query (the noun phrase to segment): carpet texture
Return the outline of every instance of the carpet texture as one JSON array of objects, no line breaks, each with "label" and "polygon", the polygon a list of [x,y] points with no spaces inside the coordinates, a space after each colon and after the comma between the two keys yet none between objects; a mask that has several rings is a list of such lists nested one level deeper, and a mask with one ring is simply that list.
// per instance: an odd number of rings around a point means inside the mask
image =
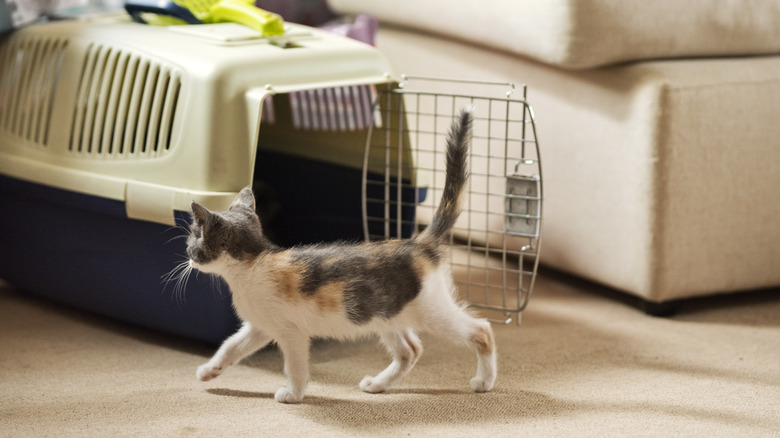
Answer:
[{"label": "carpet texture", "polygon": [[467,385],[477,365],[471,351],[423,336],[425,352],[414,370],[387,394],[363,394],[356,385],[365,374],[378,372],[389,362],[382,347],[373,340],[350,343],[318,342],[312,346],[311,385],[302,405],[282,405],[273,401],[273,394],[284,381],[281,356],[276,349],[263,350],[209,383],[196,382],[194,370],[214,352],[211,347],[129,326],[28,297],[0,282],[0,437],[55,436],[439,436],[778,436],[780,432],[780,295],[776,291],[715,298],[685,304],[677,316],[666,319],[649,317],[594,285],[545,271],[540,277],[521,325],[495,326],[500,371],[496,389],[488,394],[473,394]]}]

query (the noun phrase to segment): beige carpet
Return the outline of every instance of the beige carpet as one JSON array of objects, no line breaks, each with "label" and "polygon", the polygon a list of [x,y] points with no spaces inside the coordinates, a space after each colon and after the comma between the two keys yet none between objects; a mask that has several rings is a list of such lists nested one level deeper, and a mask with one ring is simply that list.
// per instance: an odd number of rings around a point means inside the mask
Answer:
[{"label": "beige carpet", "polygon": [[500,353],[500,376],[494,393],[472,394],[467,385],[476,364],[471,352],[423,337],[427,351],[411,374],[389,393],[372,396],[358,391],[357,384],[366,373],[377,373],[387,362],[383,349],[374,341],[344,344],[316,343],[312,352],[312,382],[304,404],[291,406],[275,403],[273,393],[284,380],[278,351],[264,350],[212,382],[196,382],[194,369],[212,353],[210,349],[195,343],[142,330],[29,298],[0,283],[0,437],[48,436],[418,436],[566,436],[724,436],[755,437],[780,435],[780,295],[777,291],[713,299],[686,305],[678,316],[668,319],[649,318],[621,301],[605,295],[592,285],[546,272],[541,276],[521,326],[495,326]]}]

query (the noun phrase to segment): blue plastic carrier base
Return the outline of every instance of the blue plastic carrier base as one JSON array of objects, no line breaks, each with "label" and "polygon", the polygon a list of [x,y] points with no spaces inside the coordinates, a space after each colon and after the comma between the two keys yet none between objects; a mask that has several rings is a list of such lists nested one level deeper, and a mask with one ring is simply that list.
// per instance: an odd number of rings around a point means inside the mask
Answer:
[{"label": "blue plastic carrier base", "polygon": [[[173,283],[166,285],[161,278],[185,259],[185,240],[179,237],[182,231],[174,227],[126,218],[124,203],[49,187],[0,176],[0,238],[0,277],[25,292],[138,325],[215,344],[237,329],[239,323],[232,309],[228,288],[223,285],[221,293],[213,287],[212,280],[203,275],[192,275],[183,296],[177,298],[173,291]],[[187,213],[177,213],[177,222],[185,223],[190,219]]]},{"label": "blue plastic carrier base", "polygon": [[[176,212],[176,221],[180,228],[127,218],[125,203],[0,176],[0,273],[0,278],[31,294],[149,328],[214,344],[218,344],[237,329],[240,323],[233,311],[228,287],[202,274],[192,273],[184,291],[176,295],[173,282],[166,284],[162,278],[186,259],[184,231],[190,220],[189,212]],[[264,226],[266,232],[275,243],[284,246],[326,241],[359,241],[363,239],[361,204],[361,170],[270,152],[261,152],[256,165],[256,173],[270,189],[258,195],[258,203],[273,203],[275,212]],[[414,207],[404,209],[404,222],[414,223]],[[407,226],[403,233],[409,235],[413,230]]]}]

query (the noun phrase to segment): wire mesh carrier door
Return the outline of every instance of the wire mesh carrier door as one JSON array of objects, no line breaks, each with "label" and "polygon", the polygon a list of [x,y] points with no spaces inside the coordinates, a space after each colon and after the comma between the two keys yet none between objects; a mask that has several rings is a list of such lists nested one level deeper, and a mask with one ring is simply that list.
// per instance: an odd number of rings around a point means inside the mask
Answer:
[{"label": "wire mesh carrier door", "polygon": [[[517,320],[528,303],[538,270],[542,205],[542,179],[540,155],[532,109],[526,100],[526,87],[519,92],[513,85],[404,76],[397,86],[378,91],[374,106],[374,122],[369,131],[364,154],[362,202],[365,240],[376,240],[415,236],[429,222],[440,199],[445,179],[445,140],[453,119],[465,106],[473,106],[474,120],[469,160],[470,178],[464,194],[463,211],[450,236],[452,269],[460,296],[494,320],[506,323]],[[475,89],[481,93],[456,94],[451,91],[456,88],[460,91]],[[495,91],[495,98],[483,93]]]}]

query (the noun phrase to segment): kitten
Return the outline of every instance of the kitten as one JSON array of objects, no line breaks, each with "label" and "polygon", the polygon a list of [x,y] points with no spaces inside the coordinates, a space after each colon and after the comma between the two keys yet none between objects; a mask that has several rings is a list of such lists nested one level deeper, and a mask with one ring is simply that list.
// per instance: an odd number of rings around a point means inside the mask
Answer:
[{"label": "kitten", "polygon": [[463,304],[454,302],[455,288],[446,255],[447,235],[459,217],[461,193],[468,178],[467,160],[472,120],[471,108],[466,108],[453,122],[447,141],[446,176],[442,199],[429,226],[414,239],[354,244],[320,244],[282,249],[266,239],[255,211],[255,201],[250,188],[243,189],[226,212],[211,212],[196,202],[192,203],[192,222],[187,240],[187,252],[190,266],[203,272],[221,275],[229,285],[235,310],[243,322],[242,327],[225,341],[211,359],[197,370],[198,380],[207,381],[220,375],[226,368],[275,340],[284,356],[287,384],[276,392],[275,399],[286,404],[302,401],[309,377],[308,364],[311,337],[349,339],[377,333],[393,358],[391,364],[376,376],[363,378],[358,387],[369,393],[383,392],[413,367],[423,351],[417,332],[424,331],[472,347],[477,353],[477,371],[470,383],[475,392],[491,391],[496,378],[496,354],[492,328],[486,320],[473,317]]}]

